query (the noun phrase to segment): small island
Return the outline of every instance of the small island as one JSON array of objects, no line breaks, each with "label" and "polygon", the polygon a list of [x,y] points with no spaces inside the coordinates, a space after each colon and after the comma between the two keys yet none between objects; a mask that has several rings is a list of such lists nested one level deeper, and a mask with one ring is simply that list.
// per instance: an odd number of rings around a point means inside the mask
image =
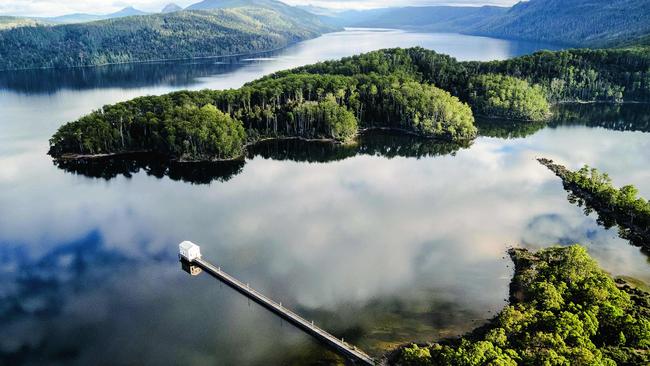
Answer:
[{"label": "small island", "polygon": [[611,50],[575,50],[538,53],[504,61],[484,62],[458,62],[453,58],[420,48],[381,50],[339,60],[319,63],[273,74],[247,84],[238,89],[224,90],[182,91],[160,96],[148,96],[108,106],[61,127],[50,140],[50,155],[56,158],[83,158],[144,152],[158,154],[174,161],[212,161],[237,159],[245,155],[245,147],[269,138],[294,138],[326,140],[348,143],[361,131],[374,128],[392,129],[449,142],[466,143],[477,137],[475,115],[502,120],[545,121],[550,115],[550,105],[563,102],[606,101],[650,101],[650,85],[640,84],[616,65],[625,62],[630,70],[641,69],[650,62],[646,53],[623,49]]}]

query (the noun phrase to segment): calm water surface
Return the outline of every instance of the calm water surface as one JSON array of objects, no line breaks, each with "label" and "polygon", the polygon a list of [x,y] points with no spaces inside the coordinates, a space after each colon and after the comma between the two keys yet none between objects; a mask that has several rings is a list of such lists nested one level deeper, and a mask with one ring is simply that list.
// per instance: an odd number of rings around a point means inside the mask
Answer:
[{"label": "calm water surface", "polygon": [[508,246],[540,247],[581,241],[609,272],[650,281],[650,267],[645,256],[569,203],[558,179],[533,159],[538,156],[554,158],[574,169],[586,162],[610,173],[616,184],[635,184],[650,198],[650,160],[649,107],[563,106],[560,118],[547,126],[519,126],[514,132],[483,125],[481,137],[468,147],[445,146],[407,137],[377,133],[362,137],[357,147],[344,147],[288,141],[260,145],[244,162],[226,167],[168,168],[151,161],[139,163],[109,162],[99,166],[56,166],[46,154],[48,137],[63,123],[108,103],[181,89],[232,88],[273,71],[379,48],[418,45],[466,59],[504,59],[546,46],[476,37],[391,31],[349,30],[296,45],[282,51],[245,58],[118,66],[62,71],[29,71],[0,74],[0,364],[199,364],[232,365],[331,363],[337,357],[297,330],[206,275],[192,277],[181,271],[176,256],[178,242],[187,239],[201,244],[205,257],[244,281],[374,355],[405,341],[428,341],[465,332],[489,319],[504,305],[512,269],[504,254]]}]

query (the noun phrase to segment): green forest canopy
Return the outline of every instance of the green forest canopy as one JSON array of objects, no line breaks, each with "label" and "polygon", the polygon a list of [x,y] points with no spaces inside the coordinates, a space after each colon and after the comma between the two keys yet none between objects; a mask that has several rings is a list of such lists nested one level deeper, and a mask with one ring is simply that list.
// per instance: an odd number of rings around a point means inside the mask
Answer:
[{"label": "green forest canopy", "polygon": [[[164,153],[176,158],[183,149],[171,145],[185,142],[167,139],[164,127],[170,125],[175,107],[212,105],[241,123],[247,134],[246,142],[253,143],[261,138],[282,137],[323,138],[349,142],[359,128],[386,127],[403,130],[425,136],[460,142],[475,139],[477,132],[473,115],[480,114],[490,117],[531,120],[539,120],[548,116],[548,104],[569,101],[650,101],[650,54],[640,50],[574,50],[538,53],[509,60],[488,62],[459,62],[451,57],[420,48],[382,50],[334,61],[329,61],[276,73],[232,90],[183,91],[160,96],[143,97],[104,108],[61,128],[50,141],[52,155],[117,153],[143,150]],[[206,156],[207,152],[199,149],[184,157],[191,160]],[[106,126],[110,133],[102,133],[95,125]],[[238,156],[235,149],[228,149],[230,157]],[[358,128],[353,128],[352,114]]]},{"label": "green forest canopy", "polygon": [[234,158],[240,156],[245,143],[253,143],[263,138],[276,137],[300,137],[310,139],[330,139],[347,142],[355,136],[359,128],[372,127],[389,127],[409,131],[424,136],[456,141],[467,141],[473,139],[477,132],[470,107],[448,93],[430,85],[388,76],[374,77],[370,79],[331,75],[298,74],[251,83],[239,89],[219,91],[209,90],[194,92],[183,91],[160,96],[143,97],[105,107],[60,128],[50,141],[50,153],[55,156],[66,154],[103,154],[145,151],[161,153],[177,159],[201,160],[211,152],[201,149],[203,145],[191,143],[191,150],[175,146],[186,142],[168,137],[172,128],[177,136],[191,136],[192,125],[177,117],[177,108],[201,108],[206,105],[212,105],[232,117],[234,121],[229,127],[242,126],[246,132],[246,140],[238,140],[238,149],[226,149],[230,153],[219,158]]},{"label": "green forest canopy", "polygon": [[565,189],[570,192],[569,198],[571,202],[585,207],[585,213],[590,214],[593,210],[598,213],[600,224],[608,228],[618,225],[620,236],[629,240],[633,244],[642,247],[646,250],[650,250],[650,202],[639,196],[639,190],[632,185],[626,185],[620,188],[615,187],[607,173],[601,173],[597,169],[586,166],[576,171],[571,171],[562,165],[556,164],[551,160],[539,157],[539,162],[548,168],[561,178]]},{"label": "green forest canopy", "polygon": [[612,278],[600,268],[583,247],[576,245],[568,247],[552,247],[532,253],[522,249],[510,250],[516,269],[511,288],[511,304],[503,310],[486,326],[458,340],[424,346],[412,345],[401,350],[396,363],[404,365],[471,366],[562,365],[606,366],[621,365],[647,365],[650,361],[650,294],[625,286],[618,286]]},{"label": "green forest canopy", "polygon": [[299,41],[315,37],[333,29],[320,23],[315,17],[292,17],[275,9],[254,7],[238,7],[240,8],[203,11],[187,11],[110,19],[87,23],[46,26],[19,27],[0,31],[0,70],[71,67],[167,59],[186,59],[199,57],[220,56],[256,52],[280,48]]}]

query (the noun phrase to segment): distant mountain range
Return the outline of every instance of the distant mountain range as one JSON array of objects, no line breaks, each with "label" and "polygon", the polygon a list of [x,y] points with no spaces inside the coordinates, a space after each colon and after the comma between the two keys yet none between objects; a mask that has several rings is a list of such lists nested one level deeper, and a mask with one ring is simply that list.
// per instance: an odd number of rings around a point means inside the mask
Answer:
[{"label": "distant mountain range", "polygon": [[[184,8],[170,2],[160,12],[166,14],[187,10],[196,11],[248,7],[273,10],[306,24],[326,24],[335,28],[346,27],[394,28],[425,31],[450,32],[553,43],[569,46],[600,47],[637,44],[650,45],[650,0],[532,0],[519,2],[511,8],[494,6],[472,7],[439,6],[417,7],[400,7],[363,10],[338,10],[309,5],[295,7],[276,0],[204,0]],[[117,12],[103,15],[78,13],[48,18],[0,17],[0,29],[41,25],[80,23],[152,14],[128,7]]]},{"label": "distant mountain range", "polygon": [[151,13],[141,11],[132,7],[126,7],[117,12],[103,15],[80,13],[69,14],[55,17],[43,18],[47,21],[58,23],[79,23],[110,19],[125,17],[130,16],[143,15],[147,15]]},{"label": "distant mountain range", "polygon": [[183,10],[183,8],[178,5],[174,3],[169,3],[171,4],[167,4],[161,11],[161,13],[170,13]]},{"label": "distant mountain range", "polygon": [[509,11],[475,27],[471,27],[470,32],[500,37],[527,39],[563,43],[576,46],[607,46],[628,43],[636,43],[640,41],[650,33],[650,0],[531,0],[527,2],[521,2],[512,7]]},{"label": "distant mountain range", "polygon": [[429,7],[417,7],[387,8],[358,11],[346,11],[333,15],[328,15],[326,22],[342,26],[391,28],[405,28],[432,31],[456,32],[465,30],[468,26],[483,22],[508,12],[509,8],[492,6],[476,7],[431,6]]},{"label": "distant mountain range", "polygon": [[325,22],[332,25],[348,27],[375,27],[413,29],[430,31],[451,32],[515,39],[550,42],[572,46],[585,46],[596,47],[639,43],[648,44],[650,32],[650,0],[531,0],[521,2],[510,8],[489,6],[479,7],[459,7],[441,6],[389,8],[355,11],[336,12],[308,6],[303,9],[319,16]]},{"label": "distant mountain range", "polygon": [[[298,7],[294,7],[277,0],[204,0],[188,6],[184,9],[175,3],[170,3],[161,9],[160,13],[166,14],[184,10],[191,10],[195,11],[204,10],[225,9],[241,7],[252,7],[270,9],[276,10],[288,15],[310,18],[312,20],[316,20],[313,14]],[[103,14],[76,13],[53,17],[32,17],[0,16],[0,29],[3,29],[3,23],[9,24],[10,23],[14,26],[67,24],[82,23],[133,16],[149,15],[157,13],[148,13],[130,6],[113,13]]]},{"label": "distant mountain range", "polygon": [[278,0],[204,0],[187,7],[186,10],[208,10],[243,7],[251,7],[268,9],[272,9],[280,12],[285,15],[293,17],[298,21],[303,20],[310,22],[319,22],[323,21],[318,16],[297,7],[291,6]]}]

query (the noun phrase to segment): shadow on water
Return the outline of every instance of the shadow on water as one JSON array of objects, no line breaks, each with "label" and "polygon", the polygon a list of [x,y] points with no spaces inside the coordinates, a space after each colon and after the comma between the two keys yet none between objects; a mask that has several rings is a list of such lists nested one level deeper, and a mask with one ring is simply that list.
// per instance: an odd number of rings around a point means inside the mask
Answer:
[{"label": "shadow on water", "polygon": [[479,135],[485,137],[489,137],[505,139],[511,139],[524,138],[530,136],[547,127],[547,122],[518,121],[514,120],[490,119],[483,118],[476,120],[476,124],[479,130]]},{"label": "shadow on water", "polygon": [[650,104],[619,104],[603,103],[575,104],[563,104],[553,107],[553,115],[548,122],[538,122],[480,118],[475,119],[480,136],[507,139],[525,138],[531,136],[545,128],[554,128],[570,126],[582,126],[607,129],[617,131],[627,131],[650,132]]},{"label": "shadow on water", "polygon": [[[362,134],[354,144],[345,145],[324,141],[307,141],[299,139],[283,139],[263,141],[249,148],[247,152],[247,159],[261,158],[285,161],[320,163],[339,161],[359,155],[379,156],[389,158],[399,157],[418,158],[452,155],[465,146],[389,131],[371,130]],[[171,162],[163,157],[150,154],[132,154],[115,157],[109,157],[86,159],[55,159],[53,164],[67,172],[93,178],[109,180],[119,176],[130,178],[141,171],[158,178],[168,177],[173,180],[197,184],[208,184],[214,182],[225,182],[244,171],[245,159],[223,162],[205,162],[187,163]]]},{"label": "shadow on water", "polygon": [[627,131],[650,132],[650,104],[645,103],[633,104],[622,104],[598,103],[596,104],[565,104],[555,107],[553,111],[554,116],[548,124],[550,128],[555,128],[565,126],[581,126],[605,128],[605,129],[619,131]]},{"label": "shadow on water", "polygon": [[[0,72],[0,88],[27,94],[52,94],[62,89],[84,90],[100,88],[134,88],[149,87],[153,85],[167,85],[173,87],[182,87],[194,84],[200,78],[222,74],[228,74],[252,62],[250,56],[239,56],[184,60],[123,64],[79,68],[59,69],[46,69],[7,71]],[[276,55],[279,51],[270,51],[254,55],[258,57],[268,57]]]},{"label": "shadow on water", "polygon": [[110,180],[119,176],[130,178],[142,170],[148,175],[159,178],[168,177],[175,181],[181,181],[194,184],[208,184],[215,181],[225,182],[242,172],[245,162],[241,160],[214,163],[212,162],[197,162],[187,163],[171,162],[163,157],[152,154],[132,154],[115,157],[107,157],[87,159],[54,159],[54,165],[67,172],[85,176],[91,178]]}]

